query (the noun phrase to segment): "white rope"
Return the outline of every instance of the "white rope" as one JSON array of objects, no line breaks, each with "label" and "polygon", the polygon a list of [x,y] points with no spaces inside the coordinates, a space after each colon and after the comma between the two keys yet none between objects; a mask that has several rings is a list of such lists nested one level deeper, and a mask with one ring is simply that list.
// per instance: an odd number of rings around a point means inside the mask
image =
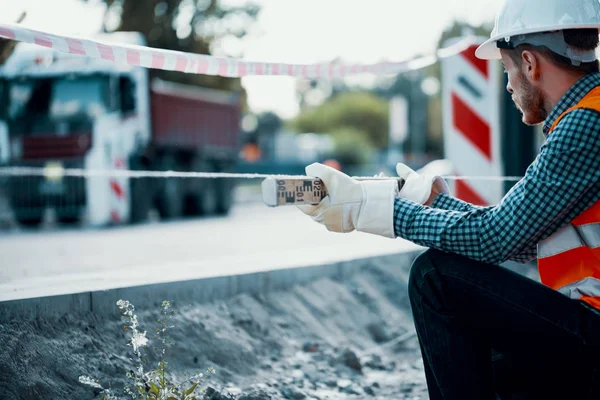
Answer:
[{"label": "white rope", "polygon": [[[115,169],[85,169],[50,167],[45,168],[27,167],[0,167],[0,176],[57,176],[80,177],[116,177],[139,178],[173,178],[228,179],[264,179],[268,178],[283,179],[310,179],[314,177],[300,175],[265,174],[251,173],[196,172],[166,171],[129,170]],[[519,181],[523,177],[509,176],[443,176],[444,179],[453,180],[507,181]],[[391,178],[377,176],[375,177],[353,177],[358,179],[383,180]]]}]

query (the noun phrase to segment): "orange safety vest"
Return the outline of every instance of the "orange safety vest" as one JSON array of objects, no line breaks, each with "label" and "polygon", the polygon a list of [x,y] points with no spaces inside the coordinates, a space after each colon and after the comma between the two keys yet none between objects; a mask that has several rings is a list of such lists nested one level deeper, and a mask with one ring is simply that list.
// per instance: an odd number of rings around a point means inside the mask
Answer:
[{"label": "orange safety vest", "polygon": [[[600,200],[599,200],[564,227],[560,229],[548,238],[538,244],[538,267],[542,283],[574,299],[581,299],[600,311]],[[585,108],[600,111],[600,87],[596,87],[585,96],[579,103],[562,114],[555,122],[551,128],[551,132],[566,114],[578,108]]]}]

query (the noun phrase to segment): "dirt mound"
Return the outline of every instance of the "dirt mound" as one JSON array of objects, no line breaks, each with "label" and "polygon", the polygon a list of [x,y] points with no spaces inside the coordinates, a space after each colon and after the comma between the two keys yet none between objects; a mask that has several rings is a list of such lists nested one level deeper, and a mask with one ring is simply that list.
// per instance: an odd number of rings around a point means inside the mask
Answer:
[{"label": "dirt mound", "polygon": [[[351,398],[410,399],[427,398],[423,373],[416,338],[411,334],[413,327],[407,295],[406,278],[408,266],[387,267],[375,266],[342,281],[323,279],[285,291],[268,293],[258,296],[240,295],[227,301],[204,304],[175,304],[171,334],[174,344],[167,356],[171,370],[177,377],[213,366],[217,373],[202,384],[223,393],[233,392],[239,400],[278,399],[342,399]],[[14,322],[0,326],[0,399],[94,399],[94,391],[78,383],[79,375],[89,375],[99,379],[104,385],[120,389],[125,383],[125,373],[132,368],[122,321],[104,320],[90,314],[80,317],[66,315],[59,319],[28,322]],[[143,305],[137,304],[141,329],[152,333],[158,315],[157,310],[145,310]]]}]

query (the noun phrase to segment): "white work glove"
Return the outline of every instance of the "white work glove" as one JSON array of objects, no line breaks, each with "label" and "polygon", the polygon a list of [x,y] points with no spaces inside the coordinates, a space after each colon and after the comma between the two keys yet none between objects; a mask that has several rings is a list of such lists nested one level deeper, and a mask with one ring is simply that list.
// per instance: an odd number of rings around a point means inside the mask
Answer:
[{"label": "white work glove", "polygon": [[394,201],[398,192],[398,183],[396,179],[384,180],[358,181],[333,168],[317,163],[306,166],[306,175],[320,178],[323,182],[328,194],[319,205],[298,206],[298,208],[317,222],[326,226],[329,231],[347,233],[355,230],[379,235],[390,238],[395,238],[393,219]]},{"label": "white work glove", "polygon": [[396,166],[396,171],[399,177],[403,178],[405,182],[399,193],[399,197],[421,204],[426,204],[432,192],[432,191],[437,194],[442,193],[448,194],[449,190],[448,185],[442,177],[433,175],[420,175],[405,164],[399,163]]}]

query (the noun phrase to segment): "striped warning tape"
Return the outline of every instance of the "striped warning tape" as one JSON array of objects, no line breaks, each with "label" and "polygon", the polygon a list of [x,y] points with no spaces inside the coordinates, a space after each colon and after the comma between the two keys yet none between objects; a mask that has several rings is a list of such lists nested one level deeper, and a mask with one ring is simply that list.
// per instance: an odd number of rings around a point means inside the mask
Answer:
[{"label": "striped warning tape", "polygon": [[0,37],[35,44],[71,54],[86,56],[129,65],[157,69],[227,77],[239,77],[257,75],[289,76],[311,78],[334,78],[363,73],[384,74],[395,74],[423,68],[434,63],[439,59],[458,54],[474,42],[474,38],[468,37],[450,47],[438,50],[434,54],[401,62],[384,62],[373,64],[351,64],[331,63],[309,64],[292,64],[244,61],[231,58],[218,57],[125,44],[108,43],[90,39],[59,35],[35,30],[14,24],[0,24]]}]

